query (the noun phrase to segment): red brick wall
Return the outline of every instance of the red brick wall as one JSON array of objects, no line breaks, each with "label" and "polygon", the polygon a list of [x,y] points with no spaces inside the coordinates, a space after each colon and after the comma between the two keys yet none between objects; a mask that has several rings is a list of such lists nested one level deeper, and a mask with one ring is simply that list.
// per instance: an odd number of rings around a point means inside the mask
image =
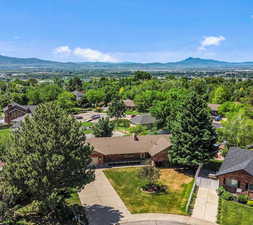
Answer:
[{"label": "red brick wall", "polygon": [[127,154],[111,155],[106,155],[104,158],[104,162],[110,162],[119,161],[136,160],[149,158],[148,153],[136,153],[134,154]]},{"label": "red brick wall", "polygon": [[168,152],[169,151],[165,150],[161,152],[152,157],[152,160],[155,162],[161,162],[169,160],[168,159]]},{"label": "red brick wall", "polygon": [[227,187],[225,184],[225,179],[234,179],[240,182],[240,187],[238,188],[241,188],[243,192],[247,191],[246,189],[246,185],[249,184],[253,184],[253,176],[252,176],[246,172],[242,170],[240,171],[239,171],[223,175],[222,175],[218,177],[220,186],[224,186],[228,191],[232,192],[236,192],[235,188]]}]

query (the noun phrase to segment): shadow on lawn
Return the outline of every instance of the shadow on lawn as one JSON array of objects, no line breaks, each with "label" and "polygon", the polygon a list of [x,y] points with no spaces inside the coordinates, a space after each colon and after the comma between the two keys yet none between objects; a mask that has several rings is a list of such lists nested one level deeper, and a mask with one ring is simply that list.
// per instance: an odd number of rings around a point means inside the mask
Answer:
[{"label": "shadow on lawn", "polygon": [[87,216],[89,220],[90,223],[88,224],[93,225],[110,225],[117,224],[123,216],[121,212],[110,207],[99,205],[95,204],[97,205],[90,206],[86,208]]}]

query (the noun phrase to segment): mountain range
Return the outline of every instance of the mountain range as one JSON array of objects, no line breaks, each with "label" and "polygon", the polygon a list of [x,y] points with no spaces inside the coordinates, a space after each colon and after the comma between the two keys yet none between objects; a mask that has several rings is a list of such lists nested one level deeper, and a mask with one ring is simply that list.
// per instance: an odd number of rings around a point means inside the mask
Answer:
[{"label": "mountain range", "polygon": [[253,69],[253,62],[228,62],[209,59],[195,58],[190,57],[184,60],[176,62],[160,63],[136,63],[132,62],[118,63],[94,62],[59,62],[34,58],[21,58],[4,56],[0,55],[0,70],[23,69],[52,69],[83,70],[88,69],[117,70],[155,70],[215,70],[230,69],[228,70],[245,69]]}]

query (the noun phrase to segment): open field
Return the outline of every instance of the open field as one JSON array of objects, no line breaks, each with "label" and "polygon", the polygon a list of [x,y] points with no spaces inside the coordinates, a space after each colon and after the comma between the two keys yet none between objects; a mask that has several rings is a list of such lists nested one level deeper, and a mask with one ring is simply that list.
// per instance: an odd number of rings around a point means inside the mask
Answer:
[{"label": "open field", "polygon": [[186,215],[185,208],[193,183],[193,177],[188,175],[184,173],[179,172],[173,169],[161,169],[161,176],[159,182],[163,184],[168,186],[168,193],[160,194],[155,194],[145,193],[141,191],[141,187],[145,184],[144,180],[138,177],[138,172],[140,168],[117,168],[105,170],[104,172],[107,177],[116,191],[124,202],[131,213],[166,213]]}]

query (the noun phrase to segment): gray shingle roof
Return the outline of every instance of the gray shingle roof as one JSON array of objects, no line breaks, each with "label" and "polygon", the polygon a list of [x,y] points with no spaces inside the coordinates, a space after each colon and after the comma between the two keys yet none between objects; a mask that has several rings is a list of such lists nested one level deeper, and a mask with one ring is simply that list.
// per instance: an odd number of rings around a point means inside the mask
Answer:
[{"label": "gray shingle roof", "polygon": [[134,124],[144,125],[147,124],[152,124],[156,122],[156,119],[149,114],[141,114],[143,115],[138,115],[132,118],[131,121]]},{"label": "gray shingle roof", "polygon": [[253,176],[253,151],[232,147],[234,148],[230,148],[229,152],[228,152],[222,165],[218,173],[217,174],[218,176],[221,175],[234,172],[241,170],[243,170]]}]

